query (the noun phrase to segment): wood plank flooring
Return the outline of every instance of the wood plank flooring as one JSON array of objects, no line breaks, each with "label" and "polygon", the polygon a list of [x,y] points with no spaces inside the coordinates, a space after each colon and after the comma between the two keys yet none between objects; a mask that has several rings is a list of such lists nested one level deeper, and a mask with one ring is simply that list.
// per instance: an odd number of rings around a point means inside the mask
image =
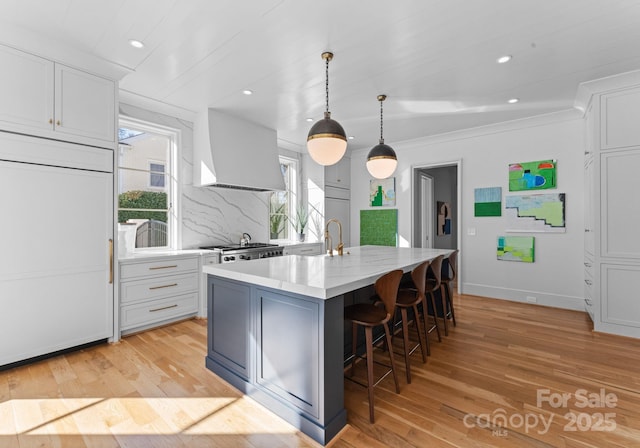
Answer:
[{"label": "wood plank flooring", "polygon": [[[345,397],[349,424],[330,445],[334,447],[554,447],[579,448],[640,446],[640,340],[593,333],[585,313],[470,296],[455,296],[457,324],[440,343],[431,335],[432,354],[424,365],[418,350],[411,356],[412,384],[406,385],[403,357],[396,355],[402,394],[395,394],[391,376],[382,381],[375,390],[376,424],[369,424],[366,389],[346,380]],[[313,447],[319,445],[215,376],[203,366],[206,349],[206,320],[191,320],[127,337],[118,344],[97,346],[0,373],[0,447]],[[358,373],[364,373],[364,366],[357,366]]]}]

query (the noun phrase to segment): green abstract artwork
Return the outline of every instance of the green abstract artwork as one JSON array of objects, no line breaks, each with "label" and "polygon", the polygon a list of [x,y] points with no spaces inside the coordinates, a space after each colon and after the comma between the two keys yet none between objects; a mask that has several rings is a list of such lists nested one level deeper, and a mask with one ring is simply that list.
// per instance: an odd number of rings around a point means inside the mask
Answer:
[{"label": "green abstract artwork", "polygon": [[506,232],[529,232],[562,233],[566,232],[565,221],[565,193],[549,194],[513,195],[505,197],[505,212],[507,224]]},{"label": "green abstract artwork", "polygon": [[539,161],[518,163],[513,163],[509,165],[509,191],[535,190],[556,188],[556,160],[543,160]]},{"label": "green abstract artwork", "polygon": [[396,202],[395,187],[395,177],[391,177],[386,179],[370,179],[370,202],[371,206],[395,206]]},{"label": "green abstract artwork", "polygon": [[502,204],[501,200],[502,196],[502,187],[489,187],[487,188],[478,188],[474,189],[474,216],[479,217],[501,216],[501,208]]},{"label": "green abstract artwork", "polygon": [[398,232],[397,218],[398,214],[398,209],[384,209],[380,210],[360,210],[360,245],[397,246]]},{"label": "green abstract artwork", "polygon": [[497,260],[524,262],[533,263],[535,254],[534,249],[534,237],[528,236],[499,236],[497,239]]}]

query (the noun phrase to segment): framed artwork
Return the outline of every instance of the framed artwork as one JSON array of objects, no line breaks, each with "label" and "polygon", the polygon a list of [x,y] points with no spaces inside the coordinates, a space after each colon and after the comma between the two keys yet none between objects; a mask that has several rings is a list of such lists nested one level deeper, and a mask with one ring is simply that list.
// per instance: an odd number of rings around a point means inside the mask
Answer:
[{"label": "framed artwork", "polygon": [[446,202],[437,201],[437,235],[442,236],[451,234],[451,212],[450,203]]},{"label": "framed artwork", "polygon": [[360,245],[397,246],[398,236],[398,209],[382,209],[378,210],[360,210]]},{"label": "framed artwork", "polygon": [[395,177],[391,177],[386,179],[370,179],[370,202],[371,206],[395,206],[396,202],[395,187]]},{"label": "framed artwork", "polygon": [[549,194],[513,195],[505,196],[505,212],[507,224],[505,232],[520,232],[563,233],[566,231],[565,222],[565,193]]},{"label": "framed artwork", "polygon": [[551,189],[556,188],[556,160],[543,160],[539,161],[518,163],[513,163],[509,165],[509,191],[523,191],[530,190]]},{"label": "framed artwork", "polygon": [[533,263],[535,258],[534,243],[534,237],[530,236],[498,236],[497,241],[497,260],[523,262]]},{"label": "framed artwork", "polygon": [[487,188],[478,188],[474,189],[474,216],[479,217],[501,216],[501,210],[502,204],[501,200],[502,196],[502,187],[489,187]]}]

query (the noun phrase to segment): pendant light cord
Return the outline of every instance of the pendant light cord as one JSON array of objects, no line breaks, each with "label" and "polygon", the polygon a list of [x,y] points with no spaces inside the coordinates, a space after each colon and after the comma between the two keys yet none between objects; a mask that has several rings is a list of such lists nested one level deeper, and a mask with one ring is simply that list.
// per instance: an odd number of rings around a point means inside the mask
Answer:
[{"label": "pendant light cord", "polygon": [[325,59],[326,64],[325,79],[325,83],[326,103],[326,112],[329,112],[329,62],[329,58]]},{"label": "pendant light cord", "polygon": [[380,144],[384,144],[383,131],[383,100],[380,100]]}]

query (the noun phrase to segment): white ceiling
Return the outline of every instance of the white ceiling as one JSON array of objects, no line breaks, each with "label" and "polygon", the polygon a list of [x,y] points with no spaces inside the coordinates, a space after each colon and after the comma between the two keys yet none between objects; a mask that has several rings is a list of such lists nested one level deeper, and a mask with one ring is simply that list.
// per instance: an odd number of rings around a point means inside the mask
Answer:
[{"label": "white ceiling", "polygon": [[[640,0],[271,0],[2,0],[0,7],[0,38],[20,47],[20,31],[37,35],[41,45],[54,43],[117,65],[129,72],[120,80],[120,90],[196,112],[210,106],[278,130],[278,139],[303,149],[310,125],[305,118],[321,119],[324,108],[324,63],[320,54],[328,49],[336,54],[329,67],[331,115],[355,138],[349,144],[352,149],[375,146],[379,136],[379,93],[389,95],[384,105],[384,136],[387,144],[419,137],[572,108],[578,83],[640,68]],[[147,46],[138,51],[127,44],[130,38],[142,40]],[[494,61],[503,54],[514,55],[511,63],[499,65]],[[505,102],[514,96],[521,100],[513,106]],[[242,95],[244,88],[256,92],[251,96]],[[35,46],[33,41],[24,40],[24,46]]]}]

